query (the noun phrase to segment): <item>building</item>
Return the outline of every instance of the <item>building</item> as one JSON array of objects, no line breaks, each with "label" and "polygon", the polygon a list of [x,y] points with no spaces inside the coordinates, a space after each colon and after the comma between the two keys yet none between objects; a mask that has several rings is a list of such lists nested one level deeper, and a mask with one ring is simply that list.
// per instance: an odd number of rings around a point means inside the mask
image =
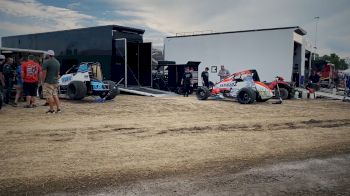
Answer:
[{"label": "building", "polygon": [[126,85],[134,85],[151,86],[152,80],[152,75],[151,71],[152,67],[151,53],[152,43],[143,43],[143,38],[144,30],[114,25],[101,26],[69,30],[16,36],[2,37],[2,47],[37,50],[54,50],[57,58],[61,63],[61,73],[65,73],[71,66],[84,62],[100,62],[101,64],[105,79],[110,79],[117,82],[123,78],[126,79],[122,82]]},{"label": "building", "polygon": [[231,73],[241,71],[247,69],[256,69],[262,81],[272,81],[277,76],[282,76],[288,81],[292,81],[294,76],[302,86],[304,82],[305,75],[308,75],[310,67],[310,60],[311,56],[310,52],[305,49],[305,43],[304,36],[307,33],[301,28],[296,26],[294,27],[289,27],[251,30],[202,34],[175,36],[165,38],[164,45],[164,51],[165,59],[182,63],[191,60],[203,62],[199,65],[198,73],[201,73],[205,67],[209,67],[210,71],[210,80],[217,83],[220,79],[217,75],[221,65],[224,65]]}]

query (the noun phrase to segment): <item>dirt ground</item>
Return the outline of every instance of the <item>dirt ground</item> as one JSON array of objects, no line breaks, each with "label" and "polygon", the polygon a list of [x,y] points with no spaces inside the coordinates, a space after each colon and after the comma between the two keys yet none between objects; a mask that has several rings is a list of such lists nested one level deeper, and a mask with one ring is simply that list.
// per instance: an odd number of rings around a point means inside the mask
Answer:
[{"label": "dirt ground", "polygon": [[[78,102],[62,101],[63,113],[46,115],[46,106],[32,109],[4,107],[0,112],[0,195],[66,195],[209,195],[255,194],[260,195],[298,195],[303,194],[326,195],[334,193],[349,195],[350,171],[348,164],[350,151],[350,105],[339,101],[321,100],[290,100],[281,105],[273,105],[271,101],[259,104],[243,105],[230,101],[199,101],[194,97],[170,97],[158,98],[122,95],[112,102],[96,103],[91,99]],[[306,176],[317,176],[305,182],[301,180]],[[286,168],[273,176],[277,168]],[[281,184],[268,184],[273,180]],[[265,177],[259,178],[261,171]],[[244,192],[249,189],[256,192]],[[329,165],[321,165],[325,161]],[[300,165],[298,170],[294,165]]]}]

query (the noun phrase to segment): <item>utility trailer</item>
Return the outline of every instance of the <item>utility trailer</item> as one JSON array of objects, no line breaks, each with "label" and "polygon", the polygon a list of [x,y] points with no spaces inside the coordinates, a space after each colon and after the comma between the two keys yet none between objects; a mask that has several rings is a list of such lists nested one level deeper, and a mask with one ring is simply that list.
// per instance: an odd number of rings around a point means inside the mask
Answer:
[{"label": "utility trailer", "polygon": [[302,28],[296,26],[292,27],[287,27],[264,29],[212,33],[177,36],[173,36],[165,38],[164,45],[164,58],[173,60],[177,62],[185,62],[189,58],[201,61],[198,69],[198,73],[204,72],[205,67],[209,67],[209,80],[215,83],[220,81],[218,73],[222,64],[232,73],[242,70],[252,69],[256,69],[259,73],[261,81],[270,81],[274,80],[276,76],[282,76],[287,82],[291,82],[293,74],[298,74],[301,86],[304,82],[305,76],[305,70],[310,66],[305,64],[307,60],[305,52],[306,45],[303,36],[307,34]]}]

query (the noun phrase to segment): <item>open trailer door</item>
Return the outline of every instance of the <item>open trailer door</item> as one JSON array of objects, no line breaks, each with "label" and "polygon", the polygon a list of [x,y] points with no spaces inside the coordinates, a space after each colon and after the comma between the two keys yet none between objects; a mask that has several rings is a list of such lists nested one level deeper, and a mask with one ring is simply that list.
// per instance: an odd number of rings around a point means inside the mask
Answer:
[{"label": "open trailer door", "polygon": [[113,59],[114,57],[111,69],[111,77],[113,81],[117,82],[123,78],[125,78],[121,84],[124,84],[124,88],[139,86],[150,87],[152,84],[152,55],[151,53],[152,47],[151,43],[141,43],[127,42],[127,40],[123,38],[124,39],[114,39]]},{"label": "open trailer door", "polygon": [[140,43],[139,46],[139,81],[142,86],[151,87],[152,85],[152,43]]},{"label": "open trailer door", "polygon": [[124,77],[128,74],[126,73],[127,59],[127,40],[124,38],[120,39],[115,39],[113,42],[113,47],[112,51],[113,53],[112,57],[111,72],[111,80],[115,82],[119,82],[120,80],[124,78],[124,80],[119,84],[124,84],[125,87],[127,87],[127,79]]}]

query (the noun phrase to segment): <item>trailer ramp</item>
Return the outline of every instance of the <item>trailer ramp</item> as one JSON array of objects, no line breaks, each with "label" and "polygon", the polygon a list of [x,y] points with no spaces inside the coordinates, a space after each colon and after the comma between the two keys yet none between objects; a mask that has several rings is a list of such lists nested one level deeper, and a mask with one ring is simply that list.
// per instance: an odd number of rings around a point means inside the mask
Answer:
[{"label": "trailer ramp", "polygon": [[178,96],[178,95],[172,92],[164,91],[147,87],[138,87],[140,86],[131,87],[129,86],[128,88],[122,87],[118,87],[120,91],[125,93],[139,95],[145,96],[158,97],[174,96]]}]

